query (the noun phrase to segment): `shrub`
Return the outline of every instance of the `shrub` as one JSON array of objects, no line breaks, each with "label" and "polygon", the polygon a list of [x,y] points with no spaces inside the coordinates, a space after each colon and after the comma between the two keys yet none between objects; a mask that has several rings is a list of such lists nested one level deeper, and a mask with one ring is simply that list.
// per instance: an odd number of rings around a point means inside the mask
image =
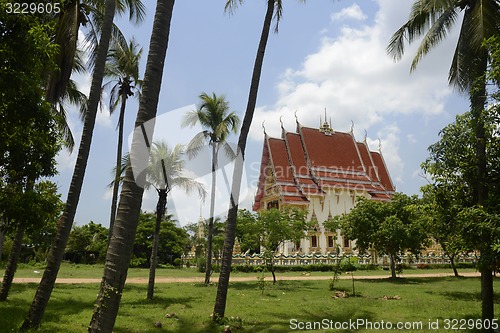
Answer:
[{"label": "shrub", "polygon": [[146,258],[136,257],[131,258],[130,267],[135,267],[133,268],[139,267],[144,268],[148,267],[148,261]]},{"label": "shrub", "polygon": [[197,268],[198,272],[200,272],[204,273],[206,270],[206,258],[204,257],[199,257],[197,261]]},{"label": "shrub", "polygon": [[183,262],[181,258],[175,258],[173,263],[175,267],[182,267]]}]

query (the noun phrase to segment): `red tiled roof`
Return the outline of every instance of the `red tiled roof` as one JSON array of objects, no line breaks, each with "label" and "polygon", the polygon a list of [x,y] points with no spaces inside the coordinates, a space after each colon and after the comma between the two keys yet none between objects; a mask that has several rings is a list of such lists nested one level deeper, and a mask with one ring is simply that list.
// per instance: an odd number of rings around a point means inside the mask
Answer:
[{"label": "red tiled roof", "polygon": [[288,155],[286,151],[285,144],[284,140],[280,139],[273,138],[269,138],[270,154],[273,164],[274,173],[277,181],[287,181],[294,182],[293,176],[291,171],[291,167],[288,159]]},{"label": "red tiled roof", "polygon": [[314,166],[330,168],[335,170],[350,171],[363,171],[363,169],[360,158],[356,150],[355,141],[351,135],[346,133],[335,132],[331,135],[326,135],[318,130],[305,127],[302,130],[303,140],[305,144],[310,162]]},{"label": "red tiled roof", "polygon": [[387,169],[385,163],[381,154],[377,152],[371,152],[371,155],[373,159],[374,163],[377,168],[380,181],[382,186],[388,191],[395,191],[395,188],[392,182]]},{"label": "red tiled roof", "polygon": [[333,132],[325,133],[317,129],[302,127],[299,124],[297,133],[283,131],[283,139],[265,137],[261,165],[261,171],[257,193],[255,197],[254,210],[259,210],[263,194],[265,178],[265,167],[271,162],[276,183],[279,189],[280,198],[283,203],[308,203],[308,195],[324,195],[327,188],[337,188],[366,191],[371,195],[374,200],[389,200],[395,190],[381,153],[370,151],[366,143],[356,142],[352,133]]}]

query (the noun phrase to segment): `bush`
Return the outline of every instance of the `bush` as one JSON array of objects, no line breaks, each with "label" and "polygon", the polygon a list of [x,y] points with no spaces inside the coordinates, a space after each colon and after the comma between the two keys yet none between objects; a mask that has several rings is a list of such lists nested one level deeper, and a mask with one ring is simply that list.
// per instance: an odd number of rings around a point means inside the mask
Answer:
[{"label": "bush", "polygon": [[206,270],[206,258],[204,257],[199,257],[197,261],[197,268],[198,272],[204,273]]},{"label": "bush", "polygon": [[360,264],[356,265],[356,269],[359,270],[363,270],[367,271],[372,270],[379,270],[380,268],[377,264],[373,264],[372,263],[368,264]]},{"label": "bush", "polygon": [[173,263],[175,267],[180,268],[178,267],[182,267],[183,262],[181,258],[175,258]]},{"label": "bush", "polygon": [[135,268],[139,267],[142,268],[146,268],[149,266],[148,263],[147,259],[138,257],[140,258],[133,257],[131,260],[130,265],[130,267],[134,267]]}]

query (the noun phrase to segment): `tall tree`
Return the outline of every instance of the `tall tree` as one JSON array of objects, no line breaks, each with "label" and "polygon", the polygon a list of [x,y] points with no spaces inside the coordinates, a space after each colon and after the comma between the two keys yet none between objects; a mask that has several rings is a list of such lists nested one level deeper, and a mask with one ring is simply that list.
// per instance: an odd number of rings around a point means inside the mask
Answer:
[{"label": "tall tree", "polygon": [[9,257],[0,293],[0,300],[6,299],[15,273],[25,231],[33,224],[44,222],[46,220],[36,218],[42,211],[39,204],[43,195],[36,195],[35,184],[39,178],[55,175],[55,156],[59,151],[61,138],[58,134],[53,111],[43,97],[43,89],[44,73],[54,67],[52,58],[57,49],[50,37],[53,28],[46,16],[14,15],[6,13],[3,3],[0,7],[0,57],[2,61],[2,69],[0,73],[0,126],[2,130],[0,136],[0,214],[7,225],[1,226],[15,230],[14,245]]},{"label": "tall tree", "polygon": [[[89,328],[89,332],[111,332],[115,322],[133,249],[134,240],[138,223],[144,188],[137,184],[145,184],[145,172],[140,173],[135,178],[131,163],[126,168],[124,176],[118,209],[106,258],[106,263],[100,289]],[[132,163],[136,161],[143,165],[147,164],[147,160],[139,161],[144,149],[144,141],[147,141],[147,150],[153,133],[145,133],[144,123],[153,119],[156,115],[165,59],[169,40],[170,26],[174,4],[174,0],[158,0],[155,13],[146,69],[135,127],[141,130],[134,132],[130,154]]]},{"label": "tall tree", "polygon": [[[490,37],[499,35],[500,2],[493,0],[478,0],[474,1],[454,0],[417,0],[413,4],[408,21],[392,36],[387,51],[396,59],[400,59],[404,53],[405,40],[411,43],[421,36],[424,35],[411,66],[411,70],[415,69],[421,58],[442,41],[459,18],[460,12],[464,13],[459,38],[454,54],[449,74],[449,83],[469,96],[474,121],[475,145],[475,158],[476,164],[474,198],[476,203],[483,206],[487,204],[488,198],[486,147],[484,120],[484,110],[486,103],[486,85],[485,74],[488,62],[488,51],[483,42]],[[482,318],[491,320],[494,316],[493,307],[493,284],[492,271],[485,267],[481,271]]]},{"label": "tall tree", "polygon": [[47,265],[31,306],[28,315],[21,328],[23,330],[38,327],[40,324],[54,286],[64,253],[74,219],[84,178],[85,172],[90,150],[98,105],[100,100],[102,83],[104,75],[104,70],[112,29],[115,12],[116,0],[106,0],[106,4],[101,32],[92,79],[89,100],[82,133],[81,141],[64,211],[58,223],[58,229],[48,256]]},{"label": "tall tree", "polygon": [[[264,57],[265,52],[273,18],[274,17],[276,21],[275,32],[278,31],[279,22],[282,16],[282,0],[267,0],[267,7],[252,75],[248,100],[246,109],[237,145],[237,151],[232,183],[230,203],[226,228],[224,246],[218,285],[213,315],[213,320],[218,321],[224,317],[225,312],[231,267],[232,256],[235,239],[239,197],[244,164],[244,158],[247,140],[255,109]],[[244,3],[244,0],[226,0],[225,10],[231,13],[240,5]],[[299,0],[303,2],[306,0]]]},{"label": "tall tree", "polygon": [[138,45],[133,38],[128,44],[119,39],[115,39],[112,44],[109,51],[109,58],[105,70],[105,76],[113,79],[104,86],[115,83],[111,89],[109,105],[110,114],[114,112],[119,104],[120,106],[119,118],[117,126],[118,130],[118,138],[116,160],[115,174],[113,186],[109,233],[108,239],[110,239],[113,226],[116,215],[116,209],[118,197],[118,193],[120,181],[123,139],[124,116],[126,108],[127,99],[134,94],[134,90],[138,91],[137,86],[140,85],[139,74],[139,62],[142,52],[142,48],[138,49]]},{"label": "tall tree", "polygon": [[184,175],[184,166],[185,162],[182,158],[185,153],[182,145],[177,145],[171,150],[165,142],[155,142],[151,150],[150,161],[147,172],[147,182],[156,189],[158,196],[158,200],[156,208],[156,222],[153,237],[153,242],[151,254],[147,299],[152,301],[154,294],[154,284],[157,261],[157,256],[159,244],[159,238],[161,222],[164,218],[166,210],[168,194],[176,187],[182,188],[187,193],[193,190],[197,190],[200,197],[205,197],[205,190],[202,184]]},{"label": "tall tree", "polygon": [[211,169],[212,173],[210,212],[208,224],[206,263],[205,282],[208,285],[210,281],[213,251],[212,246],[214,223],[214,216],[216,185],[216,175],[218,167],[218,156],[221,146],[229,158],[234,159],[235,153],[231,147],[225,140],[231,132],[235,133],[240,122],[238,116],[233,112],[229,112],[229,105],[224,96],[218,96],[214,93],[210,96],[203,92],[199,97],[202,101],[198,109],[187,113],[183,121],[183,126],[194,126],[199,122],[205,130],[199,133],[192,139],[187,148],[188,155],[191,157],[196,155],[204,147],[205,140],[208,140],[209,146],[211,147],[212,161]]},{"label": "tall tree", "polygon": [[[60,129],[65,135],[65,140],[68,147],[72,150],[74,143],[72,135],[66,120],[66,111],[63,104],[65,100],[80,106],[83,119],[87,103],[86,97],[76,89],[75,83],[70,76],[75,72],[81,72],[85,71],[82,61],[82,52],[78,48],[79,31],[83,27],[87,27],[84,41],[80,41],[90,56],[90,67],[92,68],[95,63],[99,38],[103,28],[105,0],[74,0],[61,2],[61,9],[55,18],[55,26],[53,38],[55,44],[59,46],[54,58],[57,67],[48,72],[45,97],[59,112],[57,118]],[[142,22],[145,14],[145,7],[140,0],[116,0],[116,6],[118,14],[124,14],[128,8],[130,20],[136,23]],[[123,42],[124,38],[117,26],[113,24],[112,33],[115,38]]]}]

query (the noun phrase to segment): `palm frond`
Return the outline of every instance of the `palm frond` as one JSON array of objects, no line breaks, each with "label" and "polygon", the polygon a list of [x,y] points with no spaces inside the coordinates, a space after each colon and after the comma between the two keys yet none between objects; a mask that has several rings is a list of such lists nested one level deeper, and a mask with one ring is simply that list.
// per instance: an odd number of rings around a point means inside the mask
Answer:
[{"label": "palm frond", "polygon": [[238,6],[243,4],[244,2],[244,0],[227,0],[225,6],[224,11],[227,12],[232,15],[238,7]]},{"label": "palm frond", "polygon": [[139,0],[118,0],[116,4],[117,13],[122,16],[128,9],[129,13],[129,20],[136,24],[143,22],[146,12],[146,8],[143,3]]},{"label": "palm frond", "polygon": [[411,66],[410,71],[414,71],[422,57],[428,53],[429,51],[447,37],[448,33],[456,21],[458,14],[455,8],[448,8],[436,19],[427,32],[424,37],[413,59]]},{"label": "palm frond", "polygon": [[278,33],[279,28],[279,24],[283,14],[283,7],[282,0],[273,0],[271,1],[274,1],[274,6],[275,6],[273,19],[275,20],[275,24],[274,31],[276,33]]},{"label": "palm frond", "polygon": [[186,148],[186,153],[189,159],[191,159],[197,156],[207,145],[207,139],[208,135],[207,131],[202,131],[197,134],[191,139]]},{"label": "palm frond", "polygon": [[[128,165],[130,162],[130,157],[129,153],[124,154],[121,159],[120,172],[120,176],[119,181],[121,185],[125,175],[125,170]],[[106,187],[113,188],[115,180],[113,179]],[[112,170],[112,176],[113,178],[116,174],[116,165]]]},{"label": "palm frond", "polygon": [[225,142],[221,142],[221,144],[223,147],[226,157],[227,157],[231,160],[234,160],[236,157],[236,153],[229,143]]}]

